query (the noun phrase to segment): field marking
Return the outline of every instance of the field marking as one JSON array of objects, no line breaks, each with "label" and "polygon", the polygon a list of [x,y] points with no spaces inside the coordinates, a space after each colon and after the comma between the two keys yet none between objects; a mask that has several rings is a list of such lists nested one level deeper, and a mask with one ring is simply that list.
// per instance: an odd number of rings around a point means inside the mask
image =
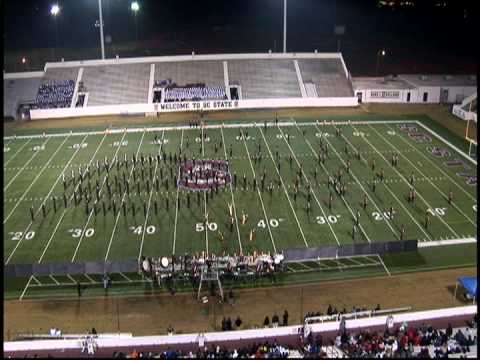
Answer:
[{"label": "field marking", "polygon": [[[273,246],[274,252],[274,253],[278,253],[277,252],[270,226],[270,219],[268,218],[264,204],[260,190],[259,190],[257,186],[257,193],[259,197],[262,207],[263,212],[270,237]],[[256,179],[256,175],[254,169],[253,164],[252,164],[250,155],[245,139],[243,135],[243,131],[242,134],[242,138],[247,154],[251,169],[253,174],[253,178]]]},{"label": "field marking", "polygon": [[[409,216],[427,237],[427,238],[431,239],[430,237],[410,213],[400,201],[395,194],[391,191],[387,185],[384,186],[406,212]],[[342,133],[342,138],[356,151],[358,150],[357,149]],[[384,213],[378,207],[371,197],[370,197],[367,192],[367,195],[373,203],[374,204],[376,209],[379,213]],[[385,221],[389,224],[389,220],[386,219],[386,217],[385,217]],[[361,188],[365,191],[363,187]],[[394,235],[396,234],[394,231]],[[392,229],[391,225],[390,228]],[[353,172],[352,175],[353,177]]]},{"label": "field marking", "polygon": [[[177,183],[176,199],[175,218],[174,228],[173,241],[173,246],[172,255],[174,255],[175,254],[176,238],[177,229],[178,215],[179,192],[180,188]],[[181,152],[182,151],[184,130],[181,131],[180,151]],[[181,166],[179,166],[177,179],[179,180],[180,178],[180,172]]]},{"label": "field marking", "polygon": [[119,274],[129,282],[134,282],[124,274],[122,273],[124,272],[119,272]]},{"label": "field marking", "polygon": [[[107,261],[109,253],[113,240],[119,219],[120,215],[120,210],[118,214],[117,214],[110,238],[105,257],[104,261]],[[142,145],[145,134],[143,131],[135,157],[136,158],[138,158],[138,154]],[[121,207],[124,202],[127,191],[128,190],[124,189],[122,199],[120,205]],[[132,166],[127,182],[129,182],[135,167],[133,163]]]},{"label": "field marking", "polygon": [[30,276],[32,276],[32,280],[33,280],[39,285],[43,284],[33,275]]},{"label": "field marking", "polygon": [[72,282],[73,283],[68,285],[73,285],[77,283],[77,281],[75,279],[74,280],[70,274],[65,275],[72,281]]},{"label": "field marking", "polygon": [[[302,171],[303,176],[307,182],[310,186],[310,191],[315,199],[317,204],[319,207],[325,219],[327,219],[327,216],[316,195],[314,191],[310,181],[303,170]],[[282,137],[287,145],[297,164],[300,168],[301,165],[296,156],[293,150],[290,145],[286,139],[284,134],[280,127],[278,127],[278,129],[282,135]],[[338,245],[340,246],[340,243],[329,221],[326,221]]]},{"label": "field marking", "polygon": [[[395,167],[391,166],[391,165],[389,161],[380,153],[378,151],[375,146],[370,143],[365,136],[361,138],[366,142],[383,158],[386,163],[390,165],[400,176],[409,187],[411,186],[410,184],[405,178]],[[458,234],[442,219],[443,218],[438,216],[437,218],[451,231],[454,236],[458,237]],[[418,191],[418,197],[428,206],[426,207],[432,208],[432,206],[426,201],[422,195]],[[358,131],[352,123],[351,126],[356,130],[354,131]]]},{"label": "field marking", "polygon": [[90,282],[94,284],[99,282],[94,281],[89,275],[85,273],[86,274],[83,274]]},{"label": "field marking", "polygon": [[[75,258],[79,248],[85,236],[86,230],[91,218],[94,211],[94,207],[98,202],[97,198],[96,200],[95,198],[93,206],[89,213],[87,220],[82,230],[82,232],[71,260],[71,262],[73,262]],[[111,159],[115,159],[122,145],[123,140],[125,137],[126,133],[124,133],[118,145],[114,155]],[[108,171],[107,172],[107,173],[105,177],[104,177],[98,193],[100,195],[102,191],[108,177]],[[109,165],[108,170],[110,170],[112,169],[114,165],[114,161]]]},{"label": "field marking", "polygon": [[[232,186],[232,182],[231,180],[229,186],[230,190],[234,213],[237,232],[238,239],[239,243],[240,254],[243,254],[242,244],[241,241],[238,223],[237,212]],[[220,128],[222,137],[222,144],[223,144],[225,160],[228,161],[226,149],[225,139],[224,137],[223,128],[224,127]],[[229,170],[230,168],[230,163],[229,165]]]},{"label": "field marking", "polygon": [[[57,183],[60,181],[61,177],[60,175],[64,173],[65,170],[73,159],[80,149],[80,146],[72,155],[55,182],[52,186],[42,202],[35,213],[34,216],[35,217],[38,215],[41,210],[42,205],[46,202],[48,198],[53,191]],[[13,250],[10,254],[5,263],[5,265],[8,264],[8,263],[18,247],[25,237],[30,228],[33,224],[33,221],[30,221],[26,228],[23,232],[22,235],[17,243],[17,244]],[[84,139],[83,137],[81,144],[85,141],[88,136],[89,135],[85,135]]]},{"label": "field marking", "polygon": [[[152,187],[150,190],[149,197],[146,214],[145,216],[145,220],[142,231],[142,237],[139,252],[138,258],[138,262],[140,262],[145,236],[147,225],[149,214],[150,207],[151,203],[151,199],[153,194],[153,185],[152,183]],[[157,157],[161,152],[163,148],[164,142],[164,134],[165,132],[163,130],[162,135],[162,139],[161,144],[158,150]],[[155,178],[156,173],[159,163],[157,160],[154,171],[153,178]]]},{"label": "field marking", "polygon": [[275,162],[272,154],[270,150],[270,148],[262,131],[259,127],[258,129],[265,143],[274,167],[277,173],[280,178],[284,192],[287,198],[289,204],[294,216],[305,244],[307,248],[309,247],[308,243],[306,239],[298,219],[295,211],[292,205],[282,177],[279,171]]},{"label": "field marking", "polygon": [[[343,195],[340,195],[340,197],[351,214],[354,220],[355,216],[355,215],[353,211],[346,200]],[[305,141],[317,159],[318,159],[318,156],[308,139],[304,138]],[[363,227],[359,222],[359,228],[360,228],[369,244],[371,241]],[[324,163],[320,163],[322,167],[326,174],[330,177],[330,173],[329,172],[323,164]]]},{"label": "field marking", "polygon": [[[182,126],[172,126],[131,128],[122,127],[116,128],[109,128],[104,130],[75,132],[71,131],[67,133],[37,134],[30,135],[8,136],[4,137],[3,140],[22,139],[47,138],[50,137],[61,137],[69,135],[75,136],[90,135],[103,135],[107,132],[110,134],[119,134],[124,132],[131,133],[149,132],[170,131],[177,131],[181,129],[194,132],[199,130],[189,127],[188,125]],[[419,122],[416,120],[385,120],[381,121],[356,121],[355,123],[359,125],[374,124],[400,124],[409,123],[414,124]],[[267,122],[267,127],[274,127],[279,126],[286,127],[293,126],[296,124],[300,126],[314,126],[316,122],[293,122],[283,121],[277,125],[273,122]],[[256,123],[241,122],[241,123],[224,124],[224,128],[252,128],[256,127]],[[319,123],[320,126],[328,126],[333,124],[342,125],[346,125],[350,124],[350,121],[330,121],[323,123]],[[219,129],[222,125],[202,125],[206,129]],[[437,135],[437,137],[442,138]]]},{"label": "field marking", "polygon": [[477,161],[472,158],[469,156],[464,152],[458,148],[429,128],[420,122],[419,121],[415,121],[416,124],[422,127],[429,132],[438,139],[442,141],[449,146],[458,153],[464,157],[475,165],[477,165]]},{"label": "field marking", "polygon": [[30,138],[31,139],[27,139],[29,140],[24,143],[26,144],[24,144],[13,154],[11,158],[4,163],[4,167],[8,165],[8,163],[10,163],[16,156],[32,139]]},{"label": "field marking", "polygon": [[[459,212],[476,228],[477,226],[474,221],[467,216],[460,208],[453,203],[452,202],[452,206],[457,209],[458,213]],[[448,196],[439,188],[436,185],[431,179],[427,177],[427,182],[428,180],[431,184],[439,193],[443,195],[445,199],[448,199]],[[425,177],[425,174],[410,161],[405,155],[401,154],[402,158],[403,156],[411,166],[423,176]],[[379,132],[369,125],[379,136],[381,138],[388,144],[396,151],[398,151],[398,149],[391,143],[379,133]]]},{"label": "field marking", "polygon": [[[450,180],[472,200],[476,202],[478,200],[473,196],[453,179],[443,170],[440,166],[430,159],[417,148],[402,136],[398,137],[406,143],[424,158],[436,167],[444,176]],[[387,125],[390,129],[392,128],[391,127]]]},{"label": "field marking", "polygon": [[[41,152],[39,151],[34,151],[34,153],[30,159],[24,164],[17,174],[15,174],[15,175],[3,189],[4,193],[7,189],[13,182],[23,171],[28,164]],[[42,145],[43,146],[45,146],[48,142],[51,139],[47,139]]]},{"label": "field marking", "polygon": [[49,279],[50,278],[54,281],[56,285],[60,285],[60,284],[55,278],[53,275],[49,275]]},{"label": "field marking", "polygon": [[3,223],[4,225],[13,213],[20,203],[24,198],[28,192],[38,179],[46,168],[47,165],[51,162],[58,152],[69,138],[70,137],[66,137],[64,141],[60,144],[56,151],[52,154],[47,162],[42,168],[41,170],[23,193],[21,197],[18,200],[13,208],[4,220]]},{"label": "field marking", "polygon": [[383,261],[383,260],[379,254],[377,254],[377,256],[385,270],[389,276],[390,277],[392,276],[390,272]]},{"label": "field marking", "polygon": [[[206,253],[207,257],[209,252],[208,235],[208,217],[207,206],[206,191],[203,191],[204,195],[204,212],[205,232]],[[205,155],[204,150],[204,125],[202,121],[201,126],[201,143],[202,157],[203,159]]]},{"label": "field marking", "polygon": [[[64,217],[67,211],[67,208],[65,208],[62,213],[60,218],[55,227],[38,261],[38,263],[40,263],[49,247],[50,244],[55,235],[58,228],[63,220]],[[91,158],[90,163],[89,161],[88,166],[92,163],[98,151],[103,143],[105,139],[107,134],[105,132],[105,134],[95,151]],[[78,188],[81,184],[79,182],[75,187],[73,192],[68,201],[71,201]],[[86,174],[86,168],[82,176]]]},{"label": "field marking", "polygon": [[32,279],[33,275],[31,275],[26,285],[19,298],[20,302],[22,300],[25,294]]}]

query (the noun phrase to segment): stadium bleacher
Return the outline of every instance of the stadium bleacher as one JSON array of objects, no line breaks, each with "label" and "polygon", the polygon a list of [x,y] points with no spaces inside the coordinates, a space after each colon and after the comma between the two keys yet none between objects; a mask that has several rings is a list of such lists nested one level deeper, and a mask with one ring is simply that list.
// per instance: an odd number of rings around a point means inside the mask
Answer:
[{"label": "stadium bleacher", "polygon": [[74,91],[75,85],[75,80],[54,80],[56,81],[45,82],[40,85],[36,99],[36,106],[39,108],[63,108],[70,107]]},{"label": "stadium bleacher", "polygon": [[202,83],[209,87],[212,86],[225,86],[223,64],[223,62],[219,60],[215,61],[207,60],[197,60],[193,61],[163,62],[155,62],[155,75],[154,79],[158,81],[169,79],[171,83],[175,83],[178,86],[184,86],[188,84],[195,84]]},{"label": "stadium bleacher", "polygon": [[120,64],[100,66],[86,66],[84,69],[82,80],[89,94],[88,106],[109,105],[131,103],[146,103],[148,100],[148,94],[150,70],[150,65],[147,63],[139,64]]},{"label": "stadium bleacher", "polygon": [[211,87],[181,87],[167,88],[165,94],[165,102],[188,101],[211,100],[223,100],[228,98],[225,91],[225,87],[219,86],[215,86]]},{"label": "stadium bleacher", "polygon": [[346,76],[341,60],[337,58],[335,59],[299,59],[298,62],[302,77],[304,83],[311,83],[315,84],[316,90],[318,97],[348,97],[353,96],[353,91],[351,83]]},{"label": "stadium bleacher", "polygon": [[30,78],[4,79],[4,117],[11,117],[15,118],[18,105],[24,102],[33,103],[35,101],[39,86],[42,80],[42,77],[34,77]]},{"label": "stadium bleacher", "polygon": [[242,86],[243,99],[302,97],[297,77],[293,60],[271,59],[246,59],[244,60],[228,60],[228,71],[230,84],[237,84]]}]

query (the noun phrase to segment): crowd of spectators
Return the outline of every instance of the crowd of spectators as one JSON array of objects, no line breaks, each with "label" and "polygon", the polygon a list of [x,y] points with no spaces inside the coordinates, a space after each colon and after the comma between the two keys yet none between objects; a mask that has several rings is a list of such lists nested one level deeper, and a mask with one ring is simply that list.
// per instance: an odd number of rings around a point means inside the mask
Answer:
[{"label": "crowd of spectators", "polygon": [[180,87],[166,88],[165,93],[165,102],[193,101],[210,100],[223,100],[227,99],[226,91],[224,86],[213,86],[211,87]]},{"label": "crowd of spectators", "polygon": [[423,358],[438,357],[448,357],[449,354],[461,354],[465,355],[470,352],[470,346],[477,344],[477,338],[472,334],[472,330],[468,327],[463,330],[459,329],[454,333],[452,326],[450,325],[444,330],[439,330],[429,325],[424,324],[416,328],[404,323],[396,330],[386,328],[385,332],[372,332],[367,330],[354,334],[349,334],[347,330],[337,336],[335,342],[335,346],[341,350],[349,357],[374,357],[378,358],[389,357],[419,357]]},{"label": "crowd of spectators", "polygon": [[40,86],[38,92],[36,99],[36,106],[39,108],[61,108],[70,107],[74,91],[75,85],[75,80],[62,80],[60,81],[54,81],[45,83]]}]

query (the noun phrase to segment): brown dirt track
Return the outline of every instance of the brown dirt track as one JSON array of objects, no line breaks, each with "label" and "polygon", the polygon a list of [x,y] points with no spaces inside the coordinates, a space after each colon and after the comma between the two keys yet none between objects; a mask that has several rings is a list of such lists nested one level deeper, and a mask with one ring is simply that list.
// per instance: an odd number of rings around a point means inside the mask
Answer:
[{"label": "brown dirt track", "polygon": [[233,306],[225,304],[213,304],[213,298],[206,305],[198,303],[191,294],[177,294],[173,296],[168,294],[133,297],[113,297],[60,300],[38,300],[4,301],[4,333],[6,339],[12,339],[16,334],[25,332],[46,333],[53,326],[62,329],[63,333],[82,333],[94,326],[99,332],[130,332],[137,335],[165,334],[167,327],[171,324],[179,334],[219,329],[223,315],[234,319],[239,315],[243,321],[242,328],[250,328],[260,325],[267,314],[270,318],[275,311],[280,317],[286,308],[290,315],[290,324],[298,324],[307,311],[325,311],[329,304],[349,310],[354,306],[372,308],[378,303],[384,308],[411,306],[413,310],[424,310],[463,305],[467,303],[459,299],[453,299],[453,291],[457,277],[476,275],[476,268],[464,268],[399,275],[391,277],[382,277],[270,288],[241,290],[236,292],[236,304]]}]

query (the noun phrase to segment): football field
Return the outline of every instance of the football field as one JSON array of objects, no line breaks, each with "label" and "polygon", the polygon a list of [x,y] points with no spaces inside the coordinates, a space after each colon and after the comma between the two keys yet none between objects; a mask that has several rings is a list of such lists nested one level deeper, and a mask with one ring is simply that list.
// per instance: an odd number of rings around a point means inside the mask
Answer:
[{"label": "football field", "polygon": [[[476,161],[418,121],[365,121],[361,122],[297,121],[291,118],[269,123],[230,123],[223,125],[151,127],[19,136],[4,138],[4,264],[23,264],[120,260],[202,253],[229,254],[261,252],[278,253],[285,249],[416,239],[423,243],[451,239],[476,239],[477,221]],[[215,164],[224,164],[219,172]]]}]

